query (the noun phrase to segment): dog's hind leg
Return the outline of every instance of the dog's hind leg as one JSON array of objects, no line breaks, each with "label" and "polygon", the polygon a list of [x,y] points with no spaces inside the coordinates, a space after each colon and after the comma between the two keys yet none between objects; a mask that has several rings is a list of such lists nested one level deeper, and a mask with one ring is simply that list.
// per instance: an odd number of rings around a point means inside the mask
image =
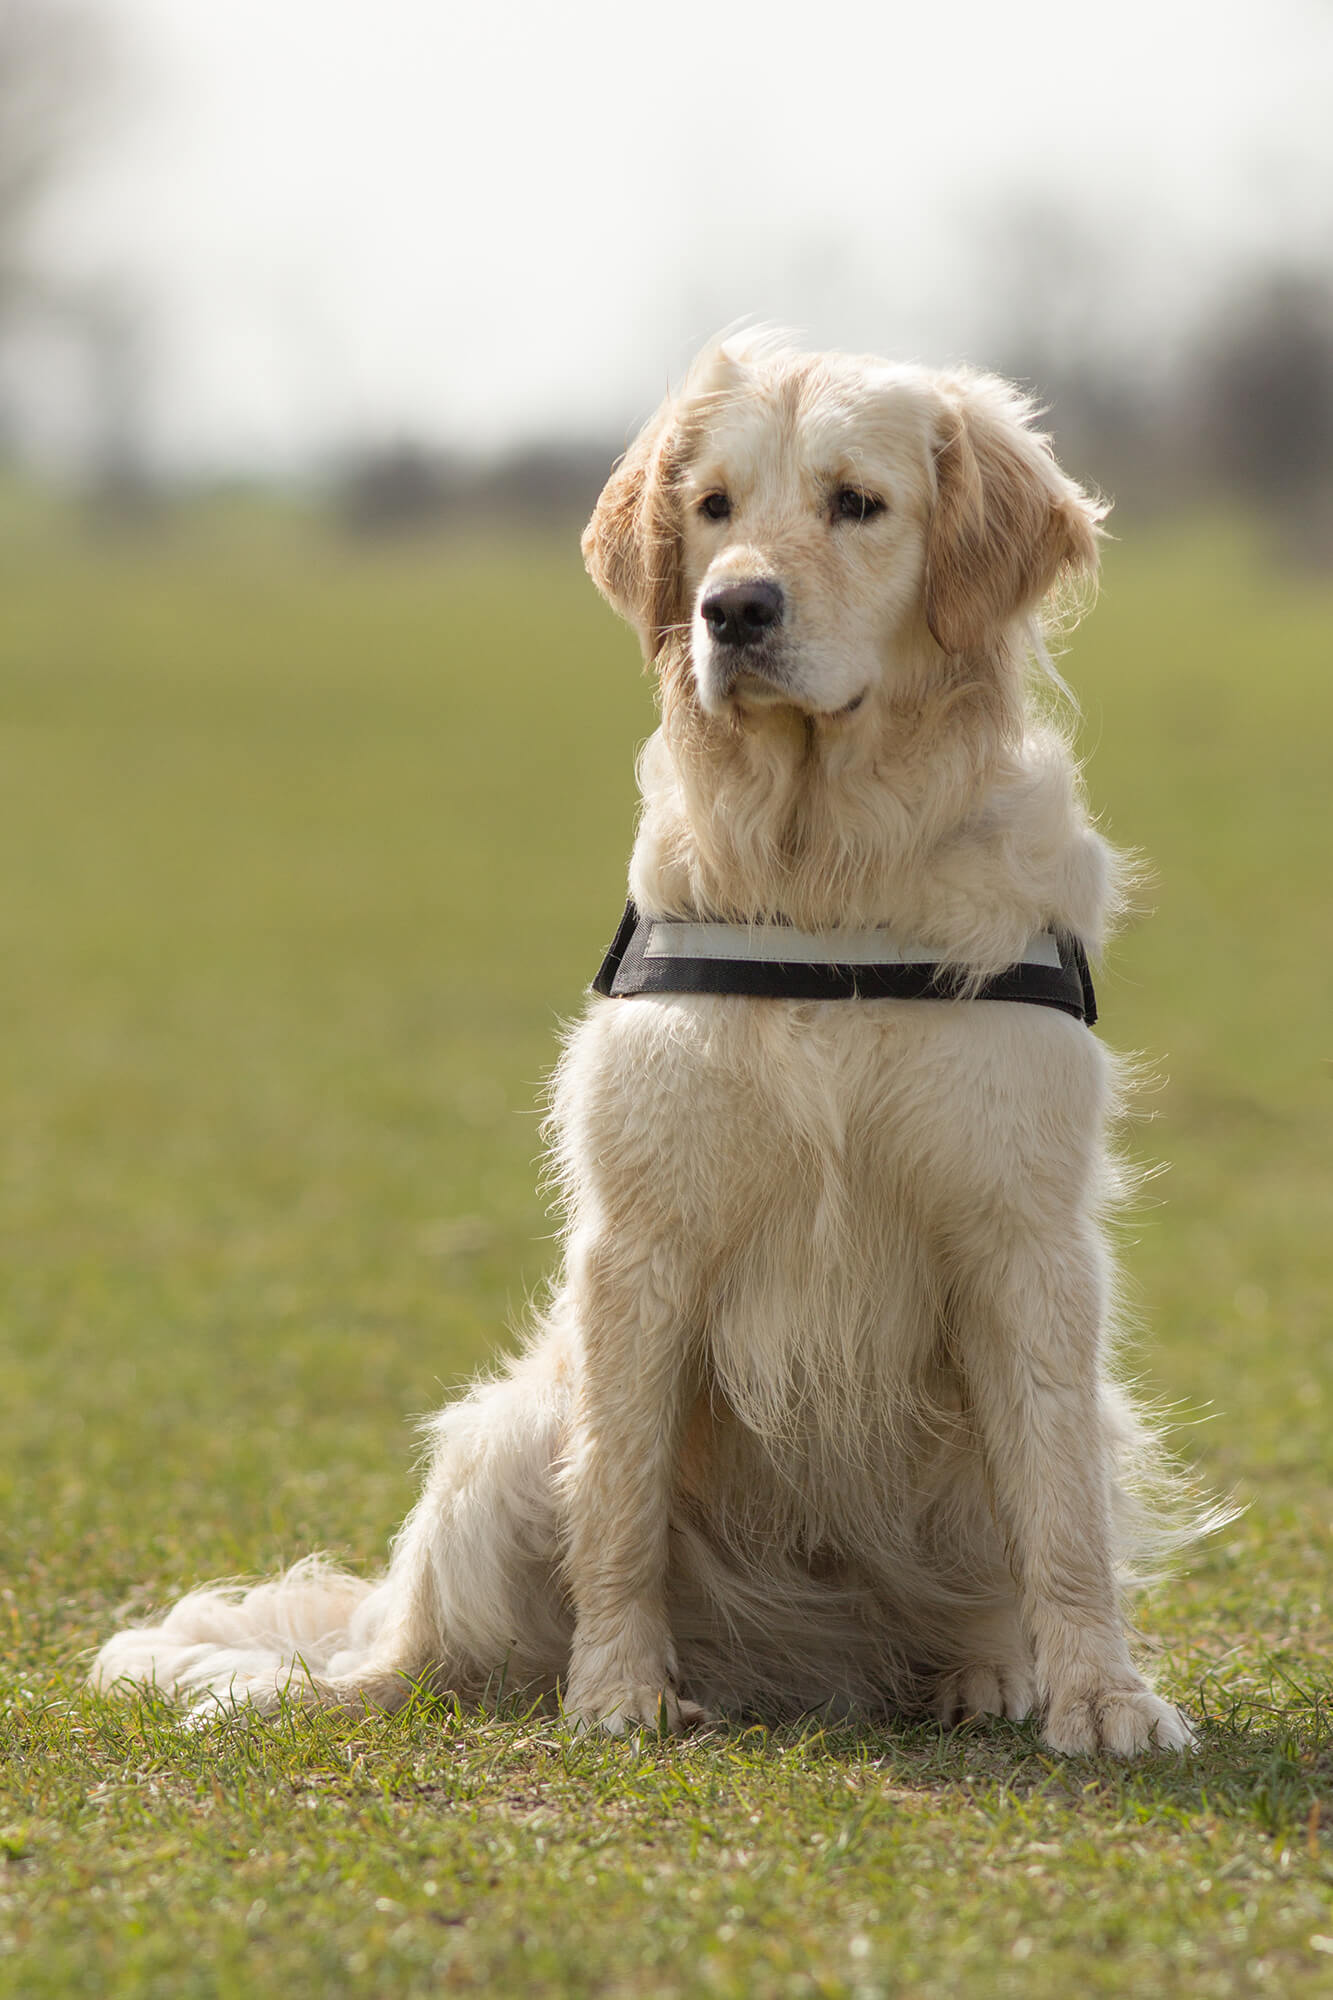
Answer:
[{"label": "dog's hind leg", "polygon": [[962,1657],[959,1665],[939,1674],[930,1696],[931,1712],[947,1728],[977,1717],[995,1716],[1017,1721],[1027,1718],[1037,1706],[1037,1685],[1031,1649],[1021,1629],[1015,1608],[959,1617],[958,1636]]},{"label": "dog's hind leg", "polygon": [[286,1703],[338,1709],[397,1709],[420,1679],[436,1690],[478,1699],[501,1684],[545,1693],[553,1689],[567,1659],[570,1625],[559,1583],[553,1473],[563,1446],[568,1397],[558,1329],[548,1327],[545,1339],[498,1381],[478,1388],[434,1419],[434,1452],[424,1492],[398,1538],[387,1575],[371,1585],[316,1557],[253,1587],[213,1586],[189,1594],[155,1625],[119,1632],[102,1648],[89,1679],[105,1691],[124,1681],[152,1685],[202,1711],[246,1703],[268,1712]]},{"label": "dog's hind leg", "polygon": [[361,1689],[378,1690],[388,1678],[426,1680],[433,1689],[475,1699],[506,1690],[535,1696],[552,1693],[568,1661],[572,1622],[562,1581],[555,1486],[569,1425],[571,1363],[557,1305],[533,1347],[503,1377],[447,1407],[432,1420],[433,1450],[423,1493],[397,1538],[369,1648],[358,1655],[355,1645],[329,1661],[329,1692],[342,1706],[357,1699]]}]

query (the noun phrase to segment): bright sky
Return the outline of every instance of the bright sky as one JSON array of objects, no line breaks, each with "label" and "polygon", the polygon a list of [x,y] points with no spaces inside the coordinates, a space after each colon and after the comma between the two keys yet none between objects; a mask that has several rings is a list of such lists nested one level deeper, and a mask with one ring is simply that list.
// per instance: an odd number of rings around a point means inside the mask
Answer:
[{"label": "bright sky", "polygon": [[[1228,263],[1280,243],[1333,260],[1333,10],[1322,0],[1114,0],[968,0],[904,7],[891,0],[686,0],[649,8],[623,0],[478,5],[432,0],[90,0],[106,18],[122,74],[113,115],[50,232],[68,272],[112,283],[145,306],[147,407],[156,451],[168,460],[288,465],[346,439],[406,432],[489,447],[528,432],[625,434],[715,326],[745,315],[796,322],[819,344],[984,360],[997,292],[1013,289],[1006,248],[1036,210],[1069,217],[1068,289],[1089,338],[1099,318],[1148,342],[1206,301]],[[1114,283],[1083,268],[1084,247],[1108,241],[1121,259]],[[1052,297],[1048,309],[1070,321],[1070,297]]]}]

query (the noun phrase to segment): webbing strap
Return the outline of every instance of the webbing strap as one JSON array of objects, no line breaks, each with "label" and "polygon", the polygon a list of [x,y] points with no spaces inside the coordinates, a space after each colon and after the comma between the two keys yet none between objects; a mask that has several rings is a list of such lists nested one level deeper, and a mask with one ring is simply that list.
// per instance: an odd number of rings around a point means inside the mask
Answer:
[{"label": "webbing strap", "polygon": [[[896,944],[890,933],[835,931],[811,935],[777,925],[714,925],[641,917],[631,898],[592,986],[595,993],[618,998],[645,994],[696,993],[801,1000],[969,998],[1018,1002],[1056,1008],[1092,1025],[1097,1019],[1096,1000],[1085,951],[1079,940],[1062,933],[1038,933],[1022,959],[972,990],[962,969],[916,956],[919,946]],[[790,949],[792,957],[774,955]]]}]

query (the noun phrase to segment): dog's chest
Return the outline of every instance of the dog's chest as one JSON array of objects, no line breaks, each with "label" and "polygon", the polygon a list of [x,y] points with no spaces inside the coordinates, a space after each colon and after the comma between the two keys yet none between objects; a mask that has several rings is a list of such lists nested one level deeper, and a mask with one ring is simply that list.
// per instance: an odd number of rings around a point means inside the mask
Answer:
[{"label": "dog's chest", "polygon": [[1045,1229],[1051,1204],[1086,1181],[1097,1145],[1106,1074],[1103,1052],[1085,1027],[1049,1010],[987,1002],[771,1002],[693,995],[602,1002],[574,1036],[560,1078],[555,1118],[577,1212],[590,1197],[607,1229],[669,1243],[687,1290],[692,1273],[722,1273],[733,1291],[762,1289],[786,1272],[797,1291],[811,1284],[886,1288],[906,1262],[935,1257],[944,1243],[963,1256],[976,1218],[1017,1214],[1030,1191]]},{"label": "dog's chest", "polygon": [[606,1192],[644,1205],[670,1204],[703,1240],[737,1247],[777,1226],[809,1243],[849,1226],[862,1203],[876,1210],[912,1185],[921,1193],[952,1133],[977,1122],[977,1064],[951,1008],[923,1003],[786,1003],[684,996],[611,1003],[597,1022],[581,1102],[574,1074],[565,1100],[578,1127],[577,1151],[605,1176]]},{"label": "dog's chest", "polygon": [[941,1313],[962,1265],[983,1262],[1012,1223],[1038,1160],[1051,1169],[1024,1227],[1054,1227],[1042,1210],[1051,1186],[1075,1188],[1096,1103],[1098,1046],[1083,1026],[1040,1010],[993,1003],[772,1003],[715,997],[603,1001],[574,1038],[560,1080],[557,1115],[577,1223],[622,1244],[654,1246],[654,1285],[666,1291],[705,1357],[710,1392],[772,1467],[802,1464],[807,1491],[835,1495],[838,1465],[874,1467],[869,1484],[880,1491],[926,1412],[945,1408]]}]

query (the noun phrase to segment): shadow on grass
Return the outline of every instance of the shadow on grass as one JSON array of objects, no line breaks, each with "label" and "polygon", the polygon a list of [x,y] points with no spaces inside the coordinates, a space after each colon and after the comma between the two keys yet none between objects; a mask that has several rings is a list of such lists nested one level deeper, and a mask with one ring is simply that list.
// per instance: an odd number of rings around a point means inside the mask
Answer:
[{"label": "shadow on grass", "polygon": [[929,1818],[965,1810],[997,1819],[1037,1807],[1069,1811],[1114,1824],[1184,1823],[1221,1817],[1244,1821],[1271,1837],[1304,1835],[1312,1846],[1333,1831],[1333,1681],[1274,1670],[1266,1687],[1241,1693],[1205,1678],[1187,1696],[1199,1736],[1193,1753],[1149,1755],[1137,1760],[1059,1756],[1042,1746],[1037,1724],[975,1719],[947,1732],[934,1723],[876,1724],[813,1718],[774,1728],[757,1722],[718,1724],[681,1739],[643,1730],[621,1740],[572,1732],[549,1708],[510,1697],[479,1711],[417,1686],[396,1713],[332,1714],[289,1702],[267,1719],[242,1705],[193,1723],[153,1690],[106,1698],[57,1680],[0,1704],[0,1762],[37,1776],[43,1763],[69,1785],[144,1786],[231,1801],[255,1791],[332,1791],[389,1805],[464,1808],[475,1814],[551,1811],[563,1820],[741,1790],[791,1801],[848,1785],[872,1807],[882,1801]]}]

